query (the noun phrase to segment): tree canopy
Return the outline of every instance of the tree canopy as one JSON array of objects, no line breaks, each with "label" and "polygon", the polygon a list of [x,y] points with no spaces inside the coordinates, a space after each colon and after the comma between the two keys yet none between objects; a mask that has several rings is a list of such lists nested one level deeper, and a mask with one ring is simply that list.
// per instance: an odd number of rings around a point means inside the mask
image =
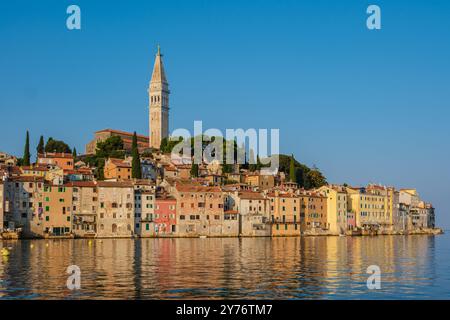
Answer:
[{"label": "tree canopy", "polygon": [[290,178],[291,158],[293,163],[295,172],[295,178],[298,185],[303,188],[307,189],[311,189],[318,188],[322,186],[327,184],[326,177],[321,173],[319,169],[315,167],[311,168],[299,162],[292,156],[285,155],[279,154],[279,170],[285,173]]},{"label": "tree canopy", "polygon": [[50,137],[47,142],[45,146],[45,152],[52,153],[54,152],[59,153],[72,153],[72,151],[70,147],[64,142],[59,140],[56,140],[51,137]]}]

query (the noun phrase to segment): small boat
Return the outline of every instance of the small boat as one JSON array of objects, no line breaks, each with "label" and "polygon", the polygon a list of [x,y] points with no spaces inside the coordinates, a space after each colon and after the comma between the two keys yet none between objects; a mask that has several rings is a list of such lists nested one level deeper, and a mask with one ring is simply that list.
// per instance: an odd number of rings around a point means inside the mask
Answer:
[{"label": "small boat", "polygon": [[202,239],[206,239],[208,237],[206,236],[201,236],[198,238]]},{"label": "small boat", "polygon": [[2,256],[9,256],[10,253],[8,249],[4,248],[2,248],[1,251],[0,250]]}]

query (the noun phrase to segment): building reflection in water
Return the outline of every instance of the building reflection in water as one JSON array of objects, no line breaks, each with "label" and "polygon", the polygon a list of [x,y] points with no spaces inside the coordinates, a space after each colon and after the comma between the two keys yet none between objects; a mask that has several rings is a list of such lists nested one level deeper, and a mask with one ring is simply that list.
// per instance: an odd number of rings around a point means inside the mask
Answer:
[{"label": "building reflection in water", "polygon": [[[423,287],[435,284],[437,278],[434,254],[436,238],[430,236],[381,236],[377,237],[323,237],[277,238],[157,239],[52,240],[0,242],[0,247],[11,246],[11,255],[0,259],[0,298],[129,299],[221,299],[225,298],[276,299],[367,298],[403,298],[424,297]],[[369,265],[378,265],[382,273],[382,290],[368,291],[366,284],[367,277],[366,270]],[[66,288],[67,277],[66,270],[69,265],[78,265],[81,269],[81,291],[71,291]]]}]

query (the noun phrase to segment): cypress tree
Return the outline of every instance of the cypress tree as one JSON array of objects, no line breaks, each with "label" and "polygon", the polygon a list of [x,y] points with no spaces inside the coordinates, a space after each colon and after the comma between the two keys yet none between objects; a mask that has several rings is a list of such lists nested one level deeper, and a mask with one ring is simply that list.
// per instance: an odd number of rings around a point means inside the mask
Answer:
[{"label": "cypress tree", "polygon": [[137,179],[141,179],[142,177],[141,167],[140,158],[137,141],[137,136],[135,131],[133,135],[132,146],[132,178]]},{"label": "cypress tree", "polygon": [[27,130],[26,135],[26,139],[25,146],[24,150],[23,161],[22,165],[25,166],[30,166],[30,151],[29,146],[30,148],[29,141],[29,133]]},{"label": "cypress tree", "polygon": [[191,175],[191,177],[198,177],[199,173],[199,168],[198,164],[194,163],[193,162],[190,173]]},{"label": "cypress tree", "polygon": [[296,182],[296,175],[295,168],[294,157],[295,156],[291,155],[290,164],[290,169],[289,174],[290,178],[290,182]]},{"label": "cypress tree", "polygon": [[45,145],[44,138],[41,134],[40,139],[38,145],[36,151],[37,149],[37,154],[43,154],[45,151]]},{"label": "cypress tree", "polygon": [[73,157],[76,158],[77,156],[77,151],[75,147],[73,149]]}]

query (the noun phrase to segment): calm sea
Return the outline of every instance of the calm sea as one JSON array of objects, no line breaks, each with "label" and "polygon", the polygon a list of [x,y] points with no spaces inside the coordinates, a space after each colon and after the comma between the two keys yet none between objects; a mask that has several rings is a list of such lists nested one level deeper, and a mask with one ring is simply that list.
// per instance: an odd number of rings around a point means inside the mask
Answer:
[{"label": "calm sea", "polygon": [[[450,299],[450,237],[448,233],[440,236],[321,237],[285,238],[165,239],[143,239],[139,240],[121,239],[85,240],[56,240],[0,241],[0,247],[10,247],[10,256],[0,256],[0,299],[354,299]],[[67,288],[67,267],[75,264],[81,269],[81,289],[72,291]],[[367,288],[367,266],[378,265],[381,271],[381,290],[371,290]]]}]

